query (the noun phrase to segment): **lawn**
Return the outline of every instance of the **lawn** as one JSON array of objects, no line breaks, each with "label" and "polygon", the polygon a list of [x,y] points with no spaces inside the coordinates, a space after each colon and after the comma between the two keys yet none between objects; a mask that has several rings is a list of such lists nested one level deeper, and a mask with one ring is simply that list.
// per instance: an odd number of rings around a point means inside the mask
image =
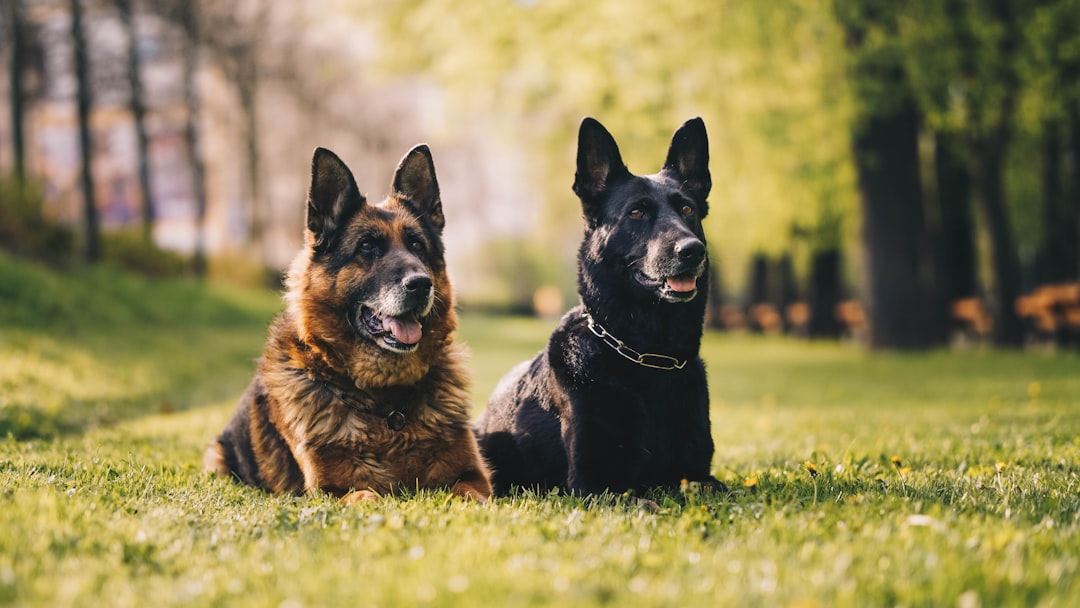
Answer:
[{"label": "lawn", "polygon": [[[149,282],[97,269],[69,278],[0,258],[0,410],[7,439],[0,444],[0,603],[24,606],[342,606],[595,606],[1072,606],[1080,603],[1080,358],[1073,354],[992,352],[869,355],[853,345],[709,334],[704,349],[713,401],[714,473],[733,489],[727,495],[702,495],[693,487],[654,495],[661,509],[645,511],[630,496],[576,497],[524,494],[481,505],[433,492],[345,508],[326,496],[274,497],[200,472],[201,448],[224,426],[260,348],[266,323],[281,303],[276,296],[184,283]],[[461,337],[472,349],[476,401],[481,405],[502,372],[541,347],[554,322],[463,314]]]}]

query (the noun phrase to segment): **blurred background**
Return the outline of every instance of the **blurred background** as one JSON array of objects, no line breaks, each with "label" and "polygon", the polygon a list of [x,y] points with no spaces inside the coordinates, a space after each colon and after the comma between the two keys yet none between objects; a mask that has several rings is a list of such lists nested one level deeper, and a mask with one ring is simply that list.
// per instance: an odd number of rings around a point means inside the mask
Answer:
[{"label": "blurred background", "polygon": [[571,192],[577,127],[583,116],[595,116],[613,133],[633,173],[659,171],[672,133],[687,117],[702,116],[710,134],[713,186],[707,226],[713,275],[708,326],[718,329],[858,340],[878,349],[923,349],[947,344],[1080,346],[1080,0],[781,0],[774,2],[719,0],[574,2],[569,0],[311,0],[301,3],[235,0],[2,0],[0,46],[5,76],[0,84],[0,244],[10,252],[69,270],[104,262],[154,276],[187,276],[271,286],[300,246],[310,157],[314,146],[332,148],[351,167],[368,198],[381,199],[400,156],[419,141],[431,144],[446,209],[448,260],[460,305],[471,309],[556,316],[575,303],[575,260],[582,230],[579,203]]}]

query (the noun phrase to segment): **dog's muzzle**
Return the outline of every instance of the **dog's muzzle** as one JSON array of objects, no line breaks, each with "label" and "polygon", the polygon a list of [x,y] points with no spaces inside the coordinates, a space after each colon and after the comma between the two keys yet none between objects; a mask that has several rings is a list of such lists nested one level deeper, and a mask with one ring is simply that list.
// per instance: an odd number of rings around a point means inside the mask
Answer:
[{"label": "dog's muzzle", "polygon": [[432,308],[434,298],[432,280],[427,274],[417,273],[405,277],[400,284],[392,289],[386,290],[374,301],[360,304],[357,310],[357,320],[356,327],[368,335],[379,345],[386,349],[401,353],[410,352],[417,348],[423,335],[423,323]]}]

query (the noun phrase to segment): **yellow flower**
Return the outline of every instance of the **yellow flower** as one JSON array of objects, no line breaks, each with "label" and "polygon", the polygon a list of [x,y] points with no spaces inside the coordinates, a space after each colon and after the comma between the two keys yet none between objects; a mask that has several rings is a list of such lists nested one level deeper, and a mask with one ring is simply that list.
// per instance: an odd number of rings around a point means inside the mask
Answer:
[{"label": "yellow flower", "polygon": [[750,476],[744,481],[743,486],[749,489],[755,489],[758,485],[759,481],[756,476]]},{"label": "yellow flower", "polygon": [[1007,463],[1000,461],[999,461],[995,463],[995,468],[998,473],[999,473],[1008,467]]},{"label": "yellow flower", "polygon": [[893,456],[890,458],[890,462],[897,468],[901,468],[902,466],[902,461],[900,457],[898,456]]},{"label": "yellow flower", "polygon": [[818,470],[816,466],[809,461],[805,461],[803,465],[812,478],[818,476]]},{"label": "yellow flower", "polygon": [[1037,381],[1032,381],[1034,382],[1029,383],[1027,390],[1030,399],[1034,400],[1038,399],[1041,393],[1041,383]]}]

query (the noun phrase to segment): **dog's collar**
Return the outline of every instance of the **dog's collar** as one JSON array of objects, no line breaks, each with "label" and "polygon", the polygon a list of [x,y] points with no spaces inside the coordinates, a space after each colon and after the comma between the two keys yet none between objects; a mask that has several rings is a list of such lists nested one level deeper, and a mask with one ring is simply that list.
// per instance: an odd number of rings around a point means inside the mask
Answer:
[{"label": "dog's collar", "polygon": [[405,412],[400,409],[394,409],[383,417],[382,413],[356,399],[332,382],[318,378],[308,372],[307,378],[313,383],[330,393],[339,401],[351,409],[360,413],[384,418],[387,428],[393,431],[401,431],[407,424],[408,420]]},{"label": "dog's collar", "polygon": [[593,318],[587,310],[583,313],[588,325],[588,329],[621,356],[635,363],[644,367],[663,370],[670,370],[683,369],[687,363],[687,359],[682,360],[668,355],[652,353],[641,353],[630,347],[609,332]]}]

